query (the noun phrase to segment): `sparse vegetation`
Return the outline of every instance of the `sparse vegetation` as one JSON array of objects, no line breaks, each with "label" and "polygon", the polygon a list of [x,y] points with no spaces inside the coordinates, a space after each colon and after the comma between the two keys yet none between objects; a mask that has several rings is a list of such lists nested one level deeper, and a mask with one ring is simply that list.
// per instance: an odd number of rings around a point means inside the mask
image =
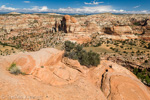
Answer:
[{"label": "sparse vegetation", "polygon": [[8,70],[8,72],[9,70],[11,74],[16,74],[14,75],[22,74],[22,72],[21,72],[19,67],[14,63],[12,63]]},{"label": "sparse vegetation", "polygon": [[71,41],[66,41],[65,44],[65,52],[64,56],[67,57],[69,57],[71,59],[78,60],[82,66],[83,65],[84,65],[88,67],[94,66],[98,66],[96,65],[100,64],[100,55],[91,51],[89,52],[85,51],[81,45],[75,43],[69,42]]},{"label": "sparse vegetation", "polygon": [[41,68],[44,68],[44,66],[41,66]]},{"label": "sparse vegetation", "polygon": [[137,22],[132,23],[137,26],[139,26],[141,24]]},{"label": "sparse vegetation", "polygon": [[133,73],[145,84],[149,86],[150,86],[150,74],[148,70],[146,69],[142,70],[138,68],[134,68]]},{"label": "sparse vegetation", "polygon": [[[119,40],[105,39],[101,39],[103,38],[97,39],[95,36],[95,39],[91,40],[93,41],[86,44],[87,45],[90,47],[84,47],[84,50],[88,51],[93,50],[93,51],[98,53],[101,54],[101,58],[106,58],[104,59],[110,60],[114,62],[116,62],[120,64],[128,69],[134,73],[136,72],[136,69],[133,70],[134,66],[137,66],[137,68],[139,67],[139,69],[136,74],[137,77],[145,84],[149,86],[150,86],[150,73],[148,69],[150,65],[150,53],[149,51],[150,43],[147,42],[141,39],[133,39]],[[95,45],[100,42],[101,44],[102,45],[98,47],[94,47],[93,44]],[[146,71],[143,70],[145,69]],[[140,67],[138,66],[142,66]],[[145,71],[145,75],[144,73]]]}]

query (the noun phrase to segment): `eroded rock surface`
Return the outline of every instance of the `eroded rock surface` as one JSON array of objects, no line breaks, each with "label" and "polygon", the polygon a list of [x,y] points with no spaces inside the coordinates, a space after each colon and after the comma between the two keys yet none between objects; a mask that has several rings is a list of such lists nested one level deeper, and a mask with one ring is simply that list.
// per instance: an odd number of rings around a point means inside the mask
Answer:
[{"label": "eroded rock surface", "polygon": [[54,48],[57,44],[60,44],[67,40],[68,40],[79,43],[83,43],[92,42],[90,41],[94,38],[90,38],[94,35],[98,35],[96,39],[103,38],[109,38],[117,40],[134,39],[142,39],[146,41],[150,41],[150,19],[149,15],[121,15],[105,14],[101,14],[85,16],[81,16],[75,17],[68,15],[57,15],[53,16],[48,14],[43,15],[33,14],[27,14],[11,15],[11,14],[6,16],[1,15],[0,18],[0,40],[2,43],[6,43],[10,45],[14,46],[18,48],[22,48],[27,51],[37,51],[41,49],[41,48],[52,47]]},{"label": "eroded rock surface", "polygon": [[[80,65],[78,61],[69,59],[63,57],[63,51],[55,50],[57,49],[48,48],[35,52],[25,53],[21,53],[14,55],[3,57],[0,58],[0,99],[8,100],[11,98],[20,99],[16,96],[25,97],[32,96],[38,99],[43,100],[50,100],[48,99],[57,100],[135,100],[133,99],[140,100],[150,100],[150,93],[146,86],[137,79],[131,72],[121,66],[106,60],[102,60],[100,65],[97,67],[88,68],[85,66]],[[8,69],[12,63],[16,63],[17,66],[20,67],[21,71],[28,75],[14,75],[9,73]]]},{"label": "eroded rock surface", "polygon": [[133,99],[140,100],[148,100],[150,99],[149,92],[147,89],[147,87],[143,84],[141,84],[141,81],[136,78],[133,74],[126,69],[118,65],[108,61],[103,61],[102,64],[102,65],[106,66],[106,62],[107,62],[107,66],[109,63],[109,67],[111,64],[112,68],[108,68],[108,69],[103,75],[102,84],[101,82],[102,86],[101,87],[104,94],[108,99],[109,100],[135,100]]}]

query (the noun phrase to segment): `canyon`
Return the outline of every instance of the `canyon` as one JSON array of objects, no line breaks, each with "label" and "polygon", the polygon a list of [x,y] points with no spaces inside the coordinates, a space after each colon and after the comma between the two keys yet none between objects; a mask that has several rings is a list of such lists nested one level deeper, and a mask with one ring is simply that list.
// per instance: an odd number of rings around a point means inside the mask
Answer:
[{"label": "canyon", "polygon": [[[0,18],[0,39],[2,43],[6,43],[11,44],[16,46],[21,45],[26,50],[34,51],[39,50],[40,50],[40,48],[53,46],[57,43],[61,43],[61,41],[65,41],[68,40],[80,43],[84,43],[92,41],[91,40],[91,36],[96,34],[96,33],[100,34],[96,37],[103,38],[108,38],[120,40],[129,39],[142,39],[146,41],[150,40],[150,19],[149,15],[115,15],[107,13],[105,14],[101,14],[85,16],[75,16],[73,17],[69,15],[62,16],[64,15],[35,14],[31,14],[11,15],[1,15]],[[34,44],[35,44],[35,42],[37,47],[29,46]],[[36,39],[39,38],[41,39]],[[50,44],[45,44],[48,43]]]},{"label": "canyon", "polygon": [[[150,66],[150,15],[146,14],[124,14],[116,15],[109,13],[90,15],[63,15],[51,13],[45,14],[23,14],[14,12],[12,13],[0,15],[0,86],[0,100],[18,100],[22,99],[39,100],[150,100],[150,72],[149,74]],[[83,47],[83,53],[87,51],[91,52],[92,51],[100,55],[100,64],[97,66],[90,66],[90,67],[83,65],[77,60],[65,57],[65,46],[64,48],[65,41],[70,41]],[[134,73],[136,67],[141,73]],[[148,76],[148,79],[142,79],[141,72],[144,77]],[[18,71],[19,74],[12,73],[11,71]]]}]

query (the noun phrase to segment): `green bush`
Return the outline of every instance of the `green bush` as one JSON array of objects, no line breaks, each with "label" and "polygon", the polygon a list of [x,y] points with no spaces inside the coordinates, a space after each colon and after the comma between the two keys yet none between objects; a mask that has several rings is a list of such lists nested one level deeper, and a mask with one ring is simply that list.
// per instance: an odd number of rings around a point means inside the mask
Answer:
[{"label": "green bush", "polygon": [[65,44],[65,50],[69,52],[71,50],[75,47],[75,44],[69,41],[66,41]]},{"label": "green bush", "polygon": [[98,66],[96,65],[100,64],[99,54],[95,53],[91,51],[89,52],[87,52],[83,51],[85,52],[81,52],[81,58],[79,55],[79,59],[78,57],[80,63],[82,64],[80,65],[84,65],[89,67],[92,66]]},{"label": "green bush", "polygon": [[44,66],[41,66],[41,68],[44,68]]},{"label": "green bush", "polygon": [[148,60],[145,60],[145,63],[148,63]]},{"label": "green bush", "polygon": [[145,84],[149,86],[150,86],[150,82],[149,73],[147,69],[143,69],[143,70],[136,68],[134,68],[133,71],[134,74]]},{"label": "green bush", "polygon": [[150,49],[150,44],[149,42],[147,49]]},{"label": "green bush", "polygon": [[19,68],[20,67],[17,67],[15,63],[12,63],[8,70],[8,72],[9,70],[11,74],[16,74],[14,75],[22,74],[22,73]]},{"label": "green bush", "polygon": [[99,65],[100,63],[100,56],[99,58],[100,55],[91,51],[90,52],[86,52],[81,45],[73,43],[69,41],[67,41],[66,40],[65,45],[64,49],[65,47],[65,52],[64,56],[70,58],[71,59],[78,60],[82,66],[83,65],[84,65],[88,67],[95,66]]},{"label": "green bush", "polygon": [[133,72],[136,76],[138,72],[138,68],[134,68]]},{"label": "green bush", "polygon": [[137,22],[132,23],[137,26],[140,26],[140,24],[141,23]]},{"label": "green bush", "polygon": [[145,80],[148,86],[149,84],[150,86],[150,80],[149,76],[146,76]]}]

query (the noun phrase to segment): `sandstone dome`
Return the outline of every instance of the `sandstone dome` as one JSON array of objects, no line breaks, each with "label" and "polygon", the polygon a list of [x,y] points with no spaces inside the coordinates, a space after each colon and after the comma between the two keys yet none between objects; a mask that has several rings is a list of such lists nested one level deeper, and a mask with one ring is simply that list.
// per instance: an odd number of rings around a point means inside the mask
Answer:
[{"label": "sandstone dome", "polygon": [[[0,92],[1,96],[0,99],[6,100],[11,98],[19,99],[19,97],[25,98],[30,97],[35,98],[41,100],[51,100],[49,99],[56,100],[136,100],[150,100],[150,93],[147,87],[139,80],[129,71],[121,66],[106,60],[102,60],[100,65],[97,67],[88,68],[85,66],[80,65],[78,61],[63,57],[64,52],[56,49],[51,48],[47,48],[36,52],[31,52],[19,53],[15,55],[12,55],[0,58]],[[16,65],[20,67],[21,71],[28,75],[14,75],[9,73],[8,69],[12,63],[16,63]],[[110,64],[112,66],[110,69]]]}]

